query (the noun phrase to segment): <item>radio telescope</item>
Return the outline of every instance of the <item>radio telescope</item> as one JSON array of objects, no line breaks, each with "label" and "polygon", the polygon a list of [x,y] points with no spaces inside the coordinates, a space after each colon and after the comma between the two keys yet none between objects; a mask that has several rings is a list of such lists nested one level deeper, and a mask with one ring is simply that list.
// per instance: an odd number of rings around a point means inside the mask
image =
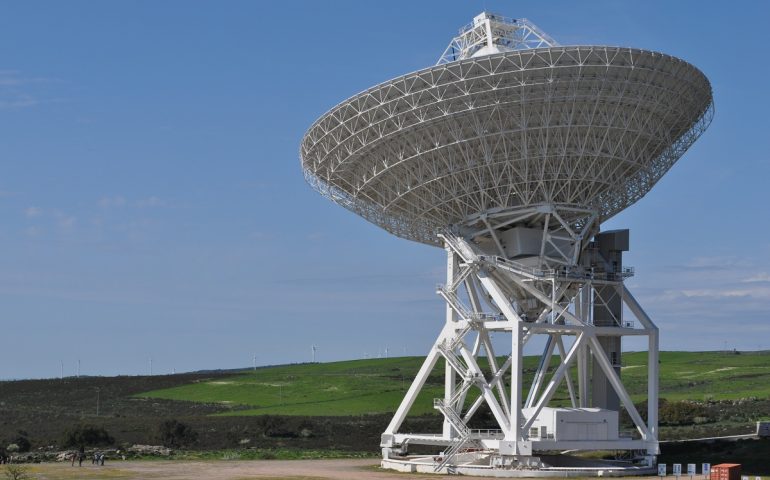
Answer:
[{"label": "radio telescope", "polygon": [[[383,466],[400,470],[497,476],[635,474],[652,472],[658,450],[658,329],[623,283],[634,271],[622,264],[622,252],[629,250],[629,230],[599,231],[602,223],[642,198],[706,129],[714,115],[710,83],[701,71],[678,58],[652,51],[610,46],[562,46],[526,19],[512,19],[484,12],[474,18],[451,42],[436,65],[379,84],[340,103],[313,124],[302,140],[300,155],[305,178],[321,194],[397,236],[446,249],[447,279],[436,291],[446,302],[445,324],[382,437]],[[430,433],[404,433],[399,428],[439,359],[445,368],[443,397],[433,402],[444,418],[442,431]],[[625,336],[648,337],[647,419],[639,413],[621,379],[621,340]],[[628,461],[609,463],[553,453],[563,451],[626,450]],[[523,348],[537,337],[544,346],[536,371],[524,383]],[[490,412],[498,428],[478,431],[468,426],[483,404]],[[499,357],[490,335],[510,335],[510,356]],[[636,430],[624,434],[618,427],[620,409],[624,409]],[[442,452],[437,455],[409,455],[413,445],[429,445]],[[554,402],[556,391],[563,392],[564,402]]]}]

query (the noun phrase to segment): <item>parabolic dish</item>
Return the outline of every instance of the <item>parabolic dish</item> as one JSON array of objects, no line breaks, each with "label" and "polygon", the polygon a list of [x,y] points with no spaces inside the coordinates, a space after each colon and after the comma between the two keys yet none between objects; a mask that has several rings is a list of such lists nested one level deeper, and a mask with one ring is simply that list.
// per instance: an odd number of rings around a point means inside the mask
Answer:
[{"label": "parabolic dish", "polygon": [[713,115],[712,89],[705,75],[687,62],[661,53],[628,48],[599,46],[559,46],[506,52],[451,62],[414,72],[377,85],[341,103],[316,121],[304,136],[300,153],[305,179],[322,194],[396,235],[427,244],[440,245],[436,232],[484,213],[542,204],[595,209],[601,222],[628,207],[647,193],[708,126]]}]

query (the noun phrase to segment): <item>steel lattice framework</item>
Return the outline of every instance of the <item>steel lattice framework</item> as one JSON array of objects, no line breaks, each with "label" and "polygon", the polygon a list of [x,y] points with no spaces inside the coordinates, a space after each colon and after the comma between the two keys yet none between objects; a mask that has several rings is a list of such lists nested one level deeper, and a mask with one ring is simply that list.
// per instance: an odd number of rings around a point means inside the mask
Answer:
[{"label": "steel lattice framework", "polygon": [[[530,22],[482,13],[453,40],[436,65],[380,84],[341,103],[315,122],[302,140],[300,153],[305,179],[322,194],[390,232],[407,239],[446,248],[447,280],[436,292],[447,302],[444,326],[382,437],[383,466],[408,471],[452,472],[494,476],[521,476],[533,470],[563,472],[540,456],[559,450],[608,450],[642,452],[643,464],[611,465],[572,474],[651,474],[658,448],[658,329],[623,283],[633,270],[622,266],[622,252],[627,250],[628,231],[599,232],[601,223],[642,198],[706,129],[714,115],[709,80],[691,64],[661,53],[629,48],[598,46],[561,46]],[[648,338],[647,417],[643,419],[620,379],[621,337],[642,335]],[[399,430],[435,365],[444,360],[444,396],[433,401],[444,418],[442,433],[404,433]],[[544,339],[544,349],[528,390],[524,386],[523,351],[533,337]],[[603,430],[568,438],[564,423],[546,425],[559,409]],[[468,425],[483,404],[489,409],[498,428],[478,431]],[[509,333],[511,354],[501,363],[490,334]],[[636,429],[629,435],[608,427],[623,407]],[[406,456],[410,443],[444,447],[440,456]],[[566,383],[571,407],[551,406],[556,390]],[[627,310],[636,321],[623,318]]]},{"label": "steel lattice framework", "polygon": [[619,47],[569,46],[514,51],[462,60],[425,69],[385,82],[345,101],[320,118],[308,131],[301,144],[302,164],[307,181],[322,194],[398,236],[438,246],[437,232],[480,213],[535,204],[553,204],[596,209],[603,221],[634,203],[650,190],[707,127],[713,116],[711,88],[705,76],[688,62],[655,52]]}]

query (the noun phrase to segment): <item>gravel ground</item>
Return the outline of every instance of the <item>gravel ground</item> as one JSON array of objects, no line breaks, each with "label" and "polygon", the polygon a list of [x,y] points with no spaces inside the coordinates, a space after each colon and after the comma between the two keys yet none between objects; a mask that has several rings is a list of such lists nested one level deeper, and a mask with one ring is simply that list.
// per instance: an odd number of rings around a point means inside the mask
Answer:
[{"label": "gravel ground", "polygon": [[[69,463],[49,463],[30,466],[29,473],[39,480],[95,479],[149,480],[154,479],[179,480],[195,479],[226,480],[268,479],[277,480],[318,480],[323,479],[346,480],[392,480],[405,477],[403,474],[377,470],[379,459],[341,459],[339,460],[275,460],[235,461],[135,461],[113,462],[103,467],[99,467],[84,463],[83,467],[71,467]],[[410,475],[406,477],[412,479],[428,478],[437,479],[432,475]]]},{"label": "gravel ground", "polygon": [[[200,480],[335,480],[396,480],[456,478],[461,477],[418,474],[405,474],[378,469],[379,459],[339,459],[337,460],[262,460],[240,461],[119,461],[103,467],[88,465],[84,463],[83,467],[71,467],[69,462],[36,464],[28,467],[29,478],[40,480],[108,480],[112,479],[121,480]],[[647,480],[654,477],[624,477],[628,480]],[[4,476],[4,468],[0,465],[0,479]],[[665,480],[677,480],[677,477],[669,476]],[[699,474],[694,480],[705,480]]]}]

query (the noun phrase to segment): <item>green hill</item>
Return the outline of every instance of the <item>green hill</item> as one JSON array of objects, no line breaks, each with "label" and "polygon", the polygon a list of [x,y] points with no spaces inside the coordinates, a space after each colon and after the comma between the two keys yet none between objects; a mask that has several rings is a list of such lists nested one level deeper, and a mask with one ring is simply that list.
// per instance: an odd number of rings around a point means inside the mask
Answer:
[{"label": "green hill", "polygon": [[[138,397],[228,405],[234,409],[218,415],[261,415],[266,414],[324,416],[343,416],[394,412],[422,362],[422,357],[400,357],[402,358],[358,360],[318,364],[303,364],[262,368],[229,377],[195,381],[184,385],[141,393]],[[660,396],[669,400],[734,400],[746,398],[770,398],[770,352],[662,352],[660,356]],[[646,352],[624,353],[622,373],[626,387],[635,401],[646,398]],[[442,396],[443,366],[440,362],[432,374],[413,409],[412,414],[434,413],[431,399]],[[530,378],[536,366],[536,357],[526,357],[525,362],[525,375]],[[567,400],[566,390],[564,386],[554,399],[563,405]]]},{"label": "green hill", "polygon": [[[88,425],[105,429],[118,446],[158,443],[160,429],[168,419],[178,420],[197,432],[197,441],[184,447],[201,450],[232,449],[296,449],[307,451],[377,452],[380,437],[422,361],[419,357],[408,357],[268,367],[255,370],[213,371],[171,375],[100,377],[7,381],[0,381],[0,446],[15,443],[20,436],[29,439],[32,448],[63,448],[66,433]],[[661,410],[661,439],[696,438],[754,432],[756,420],[770,416],[770,352],[742,352],[738,354],[722,352],[667,352],[661,354],[661,396],[669,400],[716,400],[694,405],[677,404]],[[441,422],[438,412],[432,409],[432,398],[442,396],[443,364],[439,364],[414,408],[411,415],[404,426],[405,431],[437,431]],[[623,355],[623,376],[629,392],[638,402],[646,396],[646,354],[631,353]],[[494,428],[494,421],[484,409],[474,418],[474,428]],[[531,376],[537,363],[535,357],[525,358],[525,376]],[[554,399],[563,405],[568,401],[564,389]]]},{"label": "green hill", "polygon": [[[391,412],[395,410],[422,362],[422,358],[413,357],[360,360],[328,363],[302,364],[261,368],[224,379],[197,382],[176,387],[139,394],[143,397],[173,400],[184,400],[205,403],[222,403],[232,406],[242,406],[247,408],[227,412],[220,415],[260,415],[265,414],[327,416],[343,416]],[[428,388],[422,393],[413,414],[434,413],[431,398],[441,396],[443,374],[437,370],[428,381]]]}]

